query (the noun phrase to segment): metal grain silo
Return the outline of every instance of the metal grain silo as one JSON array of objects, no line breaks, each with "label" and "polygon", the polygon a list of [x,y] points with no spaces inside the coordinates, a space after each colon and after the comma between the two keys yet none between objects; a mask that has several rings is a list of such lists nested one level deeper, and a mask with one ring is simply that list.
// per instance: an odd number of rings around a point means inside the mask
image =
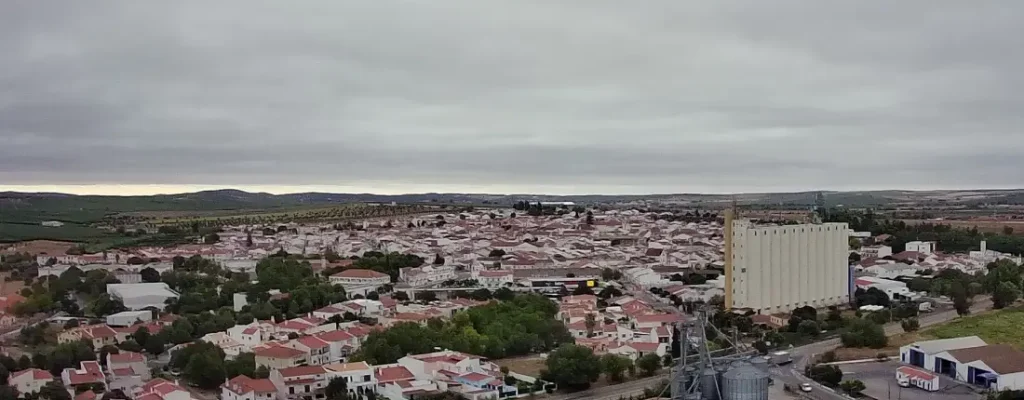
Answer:
[{"label": "metal grain silo", "polygon": [[718,373],[714,368],[710,366],[704,369],[700,377],[700,390],[703,394],[703,398],[706,400],[719,400],[719,378]]},{"label": "metal grain silo", "polygon": [[732,368],[723,375],[722,380],[723,384],[722,393],[722,400],[768,400],[768,390],[770,378],[768,373],[760,370],[752,365],[748,364]]},{"label": "metal grain silo", "polygon": [[750,364],[759,370],[766,372],[768,371],[770,366],[768,362],[769,361],[762,357],[754,357],[750,359]]}]

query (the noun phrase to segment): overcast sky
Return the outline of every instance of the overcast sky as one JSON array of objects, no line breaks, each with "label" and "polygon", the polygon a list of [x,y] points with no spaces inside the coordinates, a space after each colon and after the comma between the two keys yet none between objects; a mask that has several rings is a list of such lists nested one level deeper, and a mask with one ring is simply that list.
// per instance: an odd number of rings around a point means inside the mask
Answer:
[{"label": "overcast sky", "polygon": [[1024,1],[830,1],[546,0],[298,1],[262,0],[0,1],[0,189],[111,193],[144,193],[230,187],[278,192],[312,190],[394,193],[432,191],[582,193],[746,192],[767,190],[1024,187]]}]

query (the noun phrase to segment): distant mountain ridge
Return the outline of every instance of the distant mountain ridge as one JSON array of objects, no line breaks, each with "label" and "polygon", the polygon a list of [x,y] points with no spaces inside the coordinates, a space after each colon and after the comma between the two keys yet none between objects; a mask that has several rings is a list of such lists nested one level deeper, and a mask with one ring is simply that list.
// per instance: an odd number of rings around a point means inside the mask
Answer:
[{"label": "distant mountain ridge", "polygon": [[[391,195],[367,193],[338,193],[308,192],[277,195],[263,192],[250,192],[234,189],[223,189],[173,194],[120,196],[80,195],[54,193],[0,192],[0,214],[9,208],[20,209],[98,208],[112,212],[195,210],[219,210],[286,207],[309,205],[326,205],[344,203],[421,203],[510,205],[517,201],[564,201],[582,203],[600,203],[642,201],[657,201],[682,204],[691,203],[695,204],[737,201],[742,204],[815,204],[818,191],[771,193],[717,194],[688,193],[639,195],[598,195],[493,194],[479,193],[418,193]],[[996,190],[912,191],[891,190],[875,191],[822,191],[828,204],[853,206],[915,201],[931,201],[952,203],[978,201],[998,202],[1003,201],[1024,202],[1024,189]]]}]

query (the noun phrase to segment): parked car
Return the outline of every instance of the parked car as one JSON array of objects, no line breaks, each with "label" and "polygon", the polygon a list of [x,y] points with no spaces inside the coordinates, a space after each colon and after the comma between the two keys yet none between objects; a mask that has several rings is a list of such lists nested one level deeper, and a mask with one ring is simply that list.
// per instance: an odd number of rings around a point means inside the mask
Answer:
[{"label": "parked car", "polygon": [[802,383],[800,386],[800,390],[803,392],[810,392],[813,390],[811,385],[808,383]]}]

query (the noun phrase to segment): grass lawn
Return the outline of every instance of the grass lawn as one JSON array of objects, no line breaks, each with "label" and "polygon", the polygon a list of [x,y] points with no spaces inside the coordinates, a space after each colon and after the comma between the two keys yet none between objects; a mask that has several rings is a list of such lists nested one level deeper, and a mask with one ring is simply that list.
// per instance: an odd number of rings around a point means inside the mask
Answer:
[{"label": "grass lawn", "polygon": [[1024,308],[1019,308],[1006,309],[975,316],[964,317],[943,325],[927,329],[922,332],[923,336],[941,339],[965,336],[977,335],[990,344],[1009,344],[1024,350],[1024,312]]}]

